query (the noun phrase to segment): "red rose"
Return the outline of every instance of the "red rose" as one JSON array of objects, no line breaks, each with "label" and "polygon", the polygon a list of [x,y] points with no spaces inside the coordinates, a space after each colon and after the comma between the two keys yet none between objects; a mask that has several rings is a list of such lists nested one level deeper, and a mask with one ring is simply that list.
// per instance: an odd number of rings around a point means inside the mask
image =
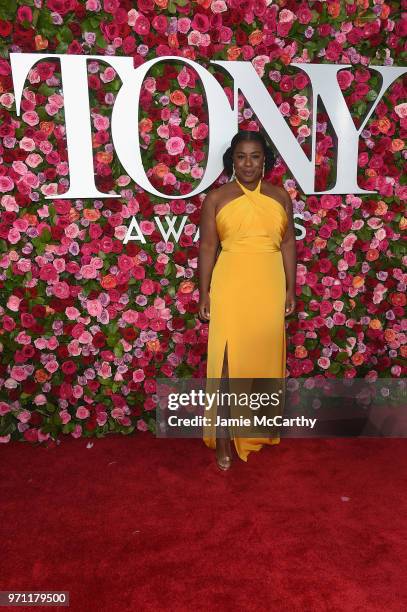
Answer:
[{"label": "red rose", "polygon": [[56,12],[63,16],[69,12],[74,10],[76,4],[76,0],[47,0],[46,4],[48,9],[53,12]]},{"label": "red rose", "polygon": [[8,37],[12,30],[12,26],[10,22],[2,20],[0,20],[0,36],[3,37]]},{"label": "red rose", "polygon": [[332,61],[336,61],[339,59],[342,52],[342,46],[338,42],[334,40],[334,41],[331,40],[328,45],[326,49],[326,57],[327,59]]},{"label": "red rose", "polygon": [[38,430],[36,429],[28,429],[24,431],[23,436],[26,441],[31,442],[38,442]]},{"label": "red rose", "polygon": [[330,35],[331,33],[331,25],[327,23],[323,24],[321,24],[318,28],[318,32],[321,37],[325,37]]},{"label": "red rose", "polygon": [[311,21],[312,17],[312,13],[308,6],[304,4],[305,5],[302,5],[296,9],[296,14],[298,21],[302,24],[307,24]]},{"label": "red rose", "polygon": [[297,89],[303,89],[308,85],[309,81],[308,76],[303,73],[298,73],[294,78],[294,87]]},{"label": "red rose", "polygon": [[121,333],[124,339],[128,342],[132,342],[137,336],[137,334],[134,328],[130,327],[126,327],[128,328],[121,329]]},{"label": "red rose", "polygon": [[137,0],[137,9],[140,11],[145,12],[149,12],[154,10],[154,4],[153,0]]},{"label": "red rose", "polygon": [[208,31],[209,27],[209,20],[207,16],[203,14],[199,13],[197,13],[192,20],[191,25],[192,29],[196,30],[200,32],[205,33]]},{"label": "red rose", "polygon": [[104,334],[101,332],[97,332],[94,336],[92,342],[92,343],[95,347],[99,348],[103,347],[106,343],[106,339]]},{"label": "red rose", "polygon": [[11,73],[11,69],[10,64],[9,62],[3,59],[0,59],[0,76],[6,76],[10,74]]},{"label": "red rose", "polygon": [[61,368],[64,373],[65,374],[70,375],[74,374],[77,370],[77,366],[75,364],[72,360],[67,360],[69,361],[65,361],[62,365]]},{"label": "red rose", "polygon": [[22,327],[28,328],[32,327],[35,322],[35,320],[32,314],[28,313],[22,313],[20,319]]}]

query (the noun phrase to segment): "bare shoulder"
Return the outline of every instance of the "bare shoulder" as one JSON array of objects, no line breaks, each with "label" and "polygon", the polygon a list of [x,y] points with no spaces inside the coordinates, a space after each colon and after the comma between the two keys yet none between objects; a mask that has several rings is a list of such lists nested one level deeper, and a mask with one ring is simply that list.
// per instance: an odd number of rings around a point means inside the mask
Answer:
[{"label": "bare shoulder", "polygon": [[[224,184],[223,184],[218,187],[210,192],[215,200],[220,203],[231,195],[234,195],[237,190],[235,185],[229,182]],[[240,190],[237,191],[240,193]]]},{"label": "bare shoulder", "polygon": [[230,183],[226,183],[216,188],[209,191],[205,199],[209,207],[211,207],[215,214],[218,212],[223,205],[241,194],[240,190],[238,190],[234,184]]},{"label": "bare shoulder", "polygon": [[262,184],[262,191],[266,194],[275,199],[281,204],[283,205],[287,211],[291,205],[292,208],[292,201],[290,196],[288,192],[283,188],[264,181]]}]

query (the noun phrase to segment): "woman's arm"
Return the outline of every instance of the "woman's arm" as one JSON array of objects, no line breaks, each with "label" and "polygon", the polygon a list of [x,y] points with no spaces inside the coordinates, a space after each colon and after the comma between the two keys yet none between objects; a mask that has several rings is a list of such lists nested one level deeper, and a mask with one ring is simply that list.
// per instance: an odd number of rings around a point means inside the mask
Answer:
[{"label": "woman's arm", "polygon": [[286,308],[286,316],[293,313],[295,309],[296,272],[297,264],[295,228],[294,227],[293,209],[291,197],[285,190],[280,191],[283,195],[288,219],[288,224],[286,232],[281,244],[281,248],[286,278],[286,289],[287,293]]},{"label": "woman's arm", "polygon": [[199,313],[202,319],[209,319],[209,291],[212,273],[216,258],[217,251],[219,244],[219,239],[216,226],[215,215],[215,196],[211,191],[204,200],[202,205],[199,229],[199,237],[200,239],[198,261],[199,287]]}]

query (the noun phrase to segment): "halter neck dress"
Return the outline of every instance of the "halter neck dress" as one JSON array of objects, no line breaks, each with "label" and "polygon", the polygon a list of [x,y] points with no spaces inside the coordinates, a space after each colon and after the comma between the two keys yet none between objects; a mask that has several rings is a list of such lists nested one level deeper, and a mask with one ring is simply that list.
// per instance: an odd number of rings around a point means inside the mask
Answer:
[{"label": "halter neck dress", "polygon": [[[208,334],[207,373],[207,392],[218,389],[224,360],[227,354],[228,379],[276,378],[286,379],[286,343],[285,320],[286,280],[280,246],[288,225],[288,218],[284,206],[273,198],[261,192],[261,179],[254,190],[250,190],[235,180],[243,193],[224,205],[216,215],[216,225],[222,249],[213,268],[210,285],[210,316]],[[263,444],[277,444],[280,437],[251,438],[232,435],[237,453],[241,459],[246,461],[250,452],[260,450]],[[205,413],[211,418],[212,425],[204,427],[203,440],[211,448],[216,448],[216,405]]]}]

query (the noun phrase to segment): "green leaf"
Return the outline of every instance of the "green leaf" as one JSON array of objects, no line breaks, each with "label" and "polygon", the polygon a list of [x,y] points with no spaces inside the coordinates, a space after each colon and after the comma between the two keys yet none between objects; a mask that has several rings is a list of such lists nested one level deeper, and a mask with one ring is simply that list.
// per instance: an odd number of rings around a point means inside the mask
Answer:
[{"label": "green leaf", "polygon": [[101,31],[100,30],[96,32],[96,44],[101,48],[105,48],[107,47],[107,43]]},{"label": "green leaf", "polygon": [[42,231],[41,236],[41,241],[44,242],[48,243],[51,238],[51,233],[48,228],[46,228]]},{"label": "green leaf", "polygon": [[375,90],[370,90],[367,95],[366,97],[368,101],[374,101],[376,99],[378,94],[377,93]]},{"label": "green leaf", "polygon": [[68,44],[64,42],[60,42],[57,47],[56,50],[58,53],[64,54],[66,53],[68,48]]},{"label": "green leaf", "polygon": [[176,6],[173,0],[169,0],[168,4],[167,9],[169,13],[174,14],[176,13]]},{"label": "green leaf", "polygon": [[341,368],[341,364],[340,364],[336,362],[332,362],[328,369],[330,373],[337,374],[340,372]]},{"label": "green leaf", "polygon": [[0,0],[0,18],[3,20],[13,20],[16,14],[17,8],[17,4],[14,2],[10,2],[10,0]]},{"label": "green leaf", "polygon": [[114,353],[117,357],[121,357],[122,356],[124,351],[123,346],[121,343],[117,343],[117,341],[115,338],[115,344]]},{"label": "green leaf", "polygon": [[72,42],[73,38],[73,34],[69,27],[65,26],[57,33],[57,36],[58,40],[69,43]]},{"label": "green leaf", "polygon": [[36,30],[41,33],[42,36],[48,37],[53,36],[56,30],[56,26],[52,22],[51,13],[45,8],[41,8],[38,15],[36,26]]}]

